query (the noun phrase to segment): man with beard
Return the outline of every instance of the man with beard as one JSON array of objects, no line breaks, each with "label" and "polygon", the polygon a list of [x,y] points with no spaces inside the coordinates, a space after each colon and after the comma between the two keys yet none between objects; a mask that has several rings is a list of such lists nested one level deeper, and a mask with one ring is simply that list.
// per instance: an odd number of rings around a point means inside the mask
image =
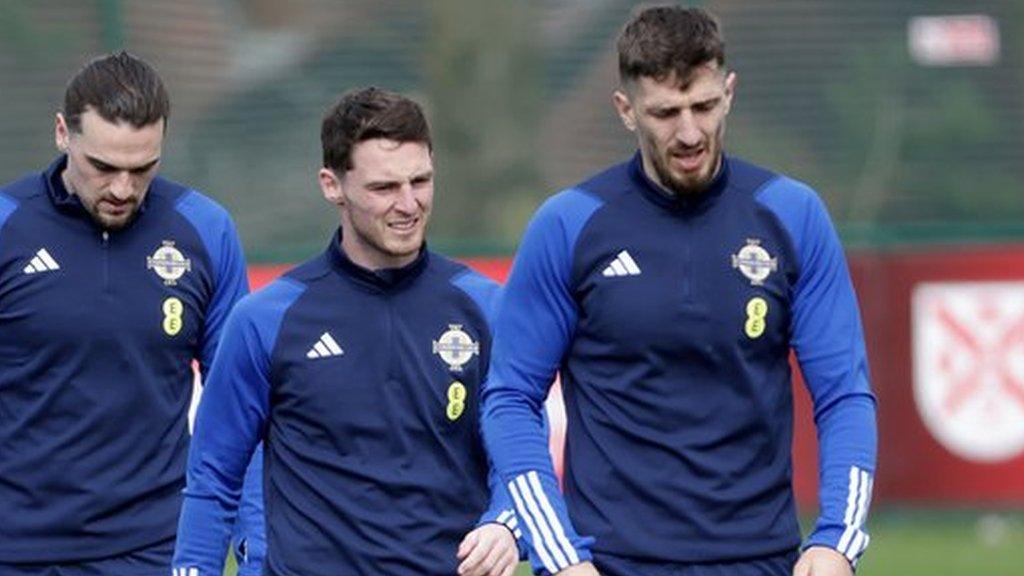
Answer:
[{"label": "man with beard", "polygon": [[174,565],[176,575],[220,576],[249,457],[262,440],[266,543],[263,574],[431,576],[510,576],[518,560],[516,519],[506,491],[492,478],[479,430],[479,394],[490,356],[490,316],[498,288],[492,281],[425,248],[425,234],[434,199],[434,174],[430,130],[419,104],[397,94],[369,87],[344,94],[322,122],[323,166],[317,175],[323,196],[338,209],[340,226],[324,252],[238,304],[231,316],[198,413]]},{"label": "man with beard", "polygon": [[123,52],[92,60],[70,80],[55,125],[55,143],[61,154],[45,171],[0,188],[0,510],[0,574],[64,576],[99,574],[164,576],[172,554],[189,440],[187,416],[193,385],[193,359],[204,373],[209,368],[228,309],[247,291],[245,266],[235,227],[226,211],[201,193],[158,176],[170,101],[160,77],[146,62]]},{"label": "man with beard", "polygon": [[[724,44],[716,21],[700,8],[656,7],[637,12],[618,39],[620,86],[612,98],[623,125],[637,136],[639,152],[631,159],[553,197],[540,208],[525,233],[495,323],[494,353],[484,399],[484,433],[497,469],[515,501],[535,569],[540,573],[630,575],[747,575],[848,576],[869,541],[864,527],[875,467],[876,423],[858,308],[842,250],[823,204],[809,186],[723,153],[725,123],[736,90],[736,74],[725,67]],[[791,485],[792,400],[788,357],[794,349],[813,400],[820,444],[820,518],[802,547]],[[564,500],[559,491],[540,426],[542,404],[555,371],[560,371],[566,397],[567,433]]]}]

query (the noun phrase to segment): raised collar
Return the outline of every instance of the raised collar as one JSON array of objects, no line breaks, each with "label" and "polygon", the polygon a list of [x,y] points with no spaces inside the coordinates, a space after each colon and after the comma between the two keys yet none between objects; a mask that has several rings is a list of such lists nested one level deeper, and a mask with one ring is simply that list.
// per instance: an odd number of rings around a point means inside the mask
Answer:
[{"label": "raised collar", "polygon": [[341,248],[342,230],[340,226],[333,236],[326,250],[326,256],[330,265],[336,272],[349,278],[365,287],[381,291],[391,291],[399,289],[415,279],[426,269],[429,261],[429,252],[424,244],[415,260],[405,266],[397,268],[387,268],[376,270],[371,270],[354,263]]},{"label": "raised collar", "polygon": [[641,153],[637,150],[630,162],[629,171],[631,177],[646,198],[658,205],[670,211],[685,211],[700,210],[714,202],[728,186],[730,171],[730,162],[729,157],[723,154],[721,168],[709,186],[703,191],[697,194],[682,196],[671,196],[656,183],[649,178],[643,168]]}]

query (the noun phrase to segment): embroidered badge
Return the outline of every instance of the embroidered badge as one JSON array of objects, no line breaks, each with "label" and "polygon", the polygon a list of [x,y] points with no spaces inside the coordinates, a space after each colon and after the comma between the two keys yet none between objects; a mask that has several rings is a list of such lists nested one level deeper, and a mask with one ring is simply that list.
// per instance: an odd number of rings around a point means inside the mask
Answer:
[{"label": "embroidered badge", "polygon": [[437,354],[449,367],[454,372],[461,372],[463,366],[471,360],[473,356],[479,354],[479,343],[473,341],[469,334],[462,330],[462,326],[458,324],[449,324],[448,329],[436,340],[432,341],[432,353]]},{"label": "embroidered badge", "polygon": [[191,271],[191,260],[185,257],[172,240],[164,240],[161,245],[153,254],[146,259],[147,269],[151,269],[163,280],[165,285],[173,287],[185,272]]},{"label": "embroidered badge", "polygon": [[740,249],[738,253],[731,256],[732,267],[739,270],[754,286],[762,285],[769,275],[778,269],[778,259],[771,256],[766,249],[761,246],[759,239],[748,239],[747,244]]}]

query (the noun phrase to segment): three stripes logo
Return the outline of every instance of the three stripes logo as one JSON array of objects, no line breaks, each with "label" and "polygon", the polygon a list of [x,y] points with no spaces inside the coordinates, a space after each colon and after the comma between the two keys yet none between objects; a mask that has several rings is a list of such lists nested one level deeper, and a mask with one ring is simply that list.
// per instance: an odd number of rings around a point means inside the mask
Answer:
[{"label": "three stripes logo", "polygon": [[195,567],[188,567],[184,568],[173,568],[173,576],[199,576],[199,569]]},{"label": "three stripes logo", "polygon": [[613,261],[603,270],[602,275],[605,277],[613,277],[636,276],[641,275],[641,270],[626,249],[618,253]]},{"label": "three stripes logo", "polygon": [[29,264],[24,267],[23,272],[26,274],[32,274],[57,270],[61,267],[45,248],[37,251],[35,255],[31,260]]},{"label": "three stripes logo", "polygon": [[[544,566],[550,573],[554,574],[580,562],[579,555],[567,537],[562,523],[543,488],[537,471],[530,471],[513,479],[507,486],[515,504],[516,512],[527,528],[532,538],[534,550]],[[552,486],[552,490],[558,489]]]},{"label": "three stripes logo", "polygon": [[335,340],[328,332],[324,332],[312,348],[307,352],[306,357],[310,359],[315,359],[339,356],[344,354],[342,349]]},{"label": "three stripes logo", "polygon": [[863,529],[868,513],[873,485],[873,476],[867,471],[853,465],[849,472],[849,483],[847,493],[847,504],[844,516],[845,529],[840,539],[837,547],[839,552],[845,555],[854,564],[867,547],[870,539],[869,535]]}]

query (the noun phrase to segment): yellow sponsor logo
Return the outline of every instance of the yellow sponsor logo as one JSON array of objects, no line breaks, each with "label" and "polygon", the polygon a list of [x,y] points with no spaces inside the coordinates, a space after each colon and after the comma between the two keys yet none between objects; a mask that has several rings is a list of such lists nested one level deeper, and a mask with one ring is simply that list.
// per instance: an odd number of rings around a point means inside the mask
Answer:
[{"label": "yellow sponsor logo", "polygon": [[183,319],[184,307],[180,299],[173,297],[169,297],[162,303],[162,309],[164,316],[162,325],[164,330],[167,335],[172,337],[178,334],[181,330],[183,326]]},{"label": "yellow sponsor logo", "polygon": [[446,412],[448,419],[455,422],[463,413],[465,409],[465,403],[467,396],[467,389],[461,382],[455,381],[448,387],[447,394],[448,402]]},{"label": "yellow sponsor logo", "polygon": [[745,323],[745,332],[748,337],[752,339],[756,339],[762,335],[766,328],[766,318],[768,311],[768,304],[766,300],[760,297],[754,297],[749,300],[746,306],[747,319]]}]

